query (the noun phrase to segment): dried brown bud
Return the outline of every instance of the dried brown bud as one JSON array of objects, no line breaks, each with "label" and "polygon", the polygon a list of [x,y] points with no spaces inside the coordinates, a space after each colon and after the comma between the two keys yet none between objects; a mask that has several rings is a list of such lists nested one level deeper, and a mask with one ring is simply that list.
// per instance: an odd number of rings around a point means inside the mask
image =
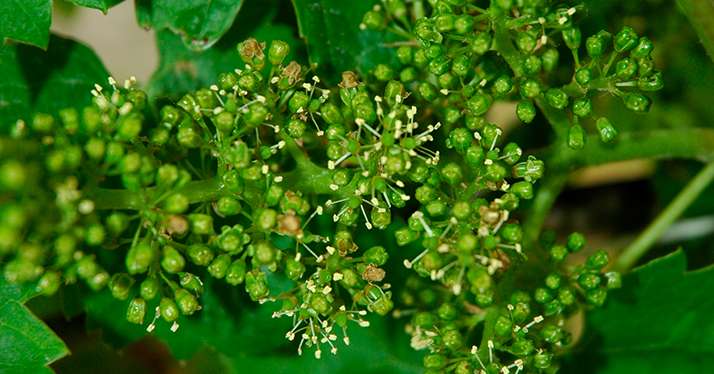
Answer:
[{"label": "dried brown bud", "polygon": [[346,71],[342,73],[342,80],[339,86],[343,88],[353,88],[357,86],[359,84],[358,77],[354,72],[350,71]]},{"label": "dried brown bud", "polygon": [[362,275],[363,279],[369,282],[381,282],[385,278],[386,272],[382,269],[370,264],[365,269]]},{"label": "dried brown bud", "polygon": [[188,220],[184,216],[178,215],[170,215],[163,223],[162,231],[171,236],[175,235],[180,236],[184,234],[188,231],[189,227]]},{"label": "dried brown bud", "polygon": [[295,215],[291,210],[288,214],[278,216],[278,227],[277,229],[279,233],[300,238],[303,234],[300,218]]},{"label": "dried brown bud", "polygon": [[301,65],[294,61],[292,61],[282,70],[282,75],[288,79],[288,83],[292,85],[300,79],[302,69]]},{"label": "dried brown bud", "polygon": [[262,60],[264,57],[263,51],[265,47],[265,43],[259,43],[255,38],[249,38],[240,44],[239,48],[239,52],[243,60],[247,63],[253,63],[254,59]]}]

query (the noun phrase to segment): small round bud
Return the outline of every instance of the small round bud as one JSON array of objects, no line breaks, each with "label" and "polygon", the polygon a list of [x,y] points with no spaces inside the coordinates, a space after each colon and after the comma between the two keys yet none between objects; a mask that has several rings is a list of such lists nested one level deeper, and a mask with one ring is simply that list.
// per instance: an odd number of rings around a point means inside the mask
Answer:
[{"label": "small round bud", "polygon": [[172,322],[178,319],[179,315],[179,310],[176,304],[172,299],[164,297],[159,303],[160,313],[163,319],[168,322]]},{"label": "small round bud", "polygon": [[129,304],[126,314],[126,318],[128,322],[136,324],[143,324],[146,311],[146,301],[141,298],[133,298]]}]

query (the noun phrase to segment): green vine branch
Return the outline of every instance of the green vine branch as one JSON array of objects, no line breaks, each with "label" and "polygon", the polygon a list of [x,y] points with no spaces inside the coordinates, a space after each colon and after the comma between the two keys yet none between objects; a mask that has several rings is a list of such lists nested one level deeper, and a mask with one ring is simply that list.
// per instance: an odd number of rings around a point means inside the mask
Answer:
[{"label": "green vine branch", "polygon": [[702,192],[714,179],[714,162],[709,162],[689,183],[646,229],[639,235],[633,243],[628,246],[618,258],[614,266],[617,271],[623,272],[629,270],[645,254],[667,229],[686,209]]}]

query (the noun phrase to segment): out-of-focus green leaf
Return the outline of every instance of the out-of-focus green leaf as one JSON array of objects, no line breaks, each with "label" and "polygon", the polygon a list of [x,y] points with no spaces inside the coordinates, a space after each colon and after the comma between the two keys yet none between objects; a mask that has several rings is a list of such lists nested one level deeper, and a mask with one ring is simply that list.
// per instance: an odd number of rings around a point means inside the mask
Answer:
[{"label": "out-of-focus green leaf", "polygon": [[[205,349],[213,349],[233,365],[235,372],[306,373],[351,373],[358,367],[361,373],[421,373],[421,356],[410,348],[407,335],[394,324],[390,325],[382,318],[373,318],[371,327],[361,328],[354,324],[348,331],[352,343],[347,347],[338,340],[339,351],[337,356],[329,355],[326,348],[322,360],[316,360],[308,350],[305,356],[298,356],[296,342],[288,342],[283,335],[291,328],[290,318],[273,319],[271,313],[280,306],[269,303],[257,306],[239,297],[241,289],[208,281],[201,299],[204,308],[193,316],[179,319],[180,328],[174,333],[170,331],[167,323],[160,319],[153,333],[157,338],[166,343],[177,359],[195,358],[195,353]],[[126,321],[124,314],[127,303],[113,299],[107,292],[90,295],[86,303],[90,328],[102,328],[105,336],[120,345],[137,340],[146,334],[144,326],[132,325]],[[154,313],[147,313],[147,324]]]},{"label": "out-of-focus green leaf", "polygon": [[23,76],[17,56],[16,48],[12,46],[2,46],[0,50],[0,84],[0,132],[4,132],[19,118],[23,118],[27,116],[30,110],[30,93],[26,82]]},{"label": "out-of-focus green leaf", "polygon": [[125,0],[68,0],[72,3],[78,6],[80,6],[97,9],[105,13],[109,10],[108,9],[120,3]]},{"label": "out-of-focus green leaf", "polygon": [[230,28],[243,3],[241,0],[136,0],[137,20],[141,26],[158,30],[168,29],[181,36],[187,47],[194,50],[204,50],[210,47]]},{"label": "out-of-focus green leaf", "polygon": [[388,37],[386,33],[367,30],[360,30],[359,26],[363,16],[378,1],[374,0],[353,1],[335,0],[293,0],[298,22],[300,33],[307,43],[310,61],[318,66],[318,70],[328,80],[334,82],[339,81],[339,74],[344,71],[357,69],[363,75],[379,63],[393,63],[395,58],[393,49],[383,46]]},{"label": "out-of-focus green leaf", "polygon": [[52,35],[49,50],[43,51],[29,46],[19,45],[10,45],[0,48],[0,120],[0,128],[4,132],[19,119],[29,121],[33,112],[55,113],[62,109],[70,107],[80,108],[90,103],[91,99],[90,91],[95,83],[105,83],[109,73],[92,50],[80,43]]},{"label": "out-of-focus green leaf", "polygon": [[151,78],[148,87],[149,96],[153,98],[162,97],[175,97],[189,91],[208,86],[216,82],[218,75],[223,72],[229,72],[244,65],[236,49],[237,44],[248,37],[254,37],[259,40],[268,43],[272,40],[278,39],[288,42],[291,47],[291,55],[287,59],[293,58],[295,50],[299,48],[299,43],[293,31],[289,26],[275,22],[277,1],[266,0],[259,2],[248,2],[243,8],[237,18],[234,25],[223,38],[210,49],[203,51],[195,51],[188,48],[184,45],[179,37],[168,31],[162,31],[157,34],[157,43],[159,47],[160,61],[159,67]]},{"label": "out-of-focus green leaf", "polygon": [[588,316],[586,337],[581,352],[570,359],[567,372],[593,372],[609,374],[630,373],[676,373],[680,374],[714,372],[714,319],[710,316],[714,306],[711,291],[714,287],[714,267],[687,272],[685,255],[681,250],[662,258],[657,259],[635,270],[624,278],[624,287],[612,293],[605,307],[591,312]]},{"label": "out-of-focus green leaf", "polygon": [[105,85],[109,74],[97,55],[87,46],[69,39],[52,36],[50,47],[46,52],[26,47],[19,47],[17,54],[23,74],[31,91],[33,111],[38,112],[55,113],[62,109],[70,107],[80,108],[90,103],[91,99],[90,92],[96,82]]},{"label": "out-of-focus green leaf", "polygon": [[45,366],[70,353],[64,343],[41,321],[34,316],[23,304],[35,294],[30,287],[22,287],[8,283],[4,277],[0,277],[0,373],[29,373],[52,372]]},{"label": "out-of-focus green leaf", "polygon": [[680,9],[687,17],[694,28],[696,30],[702,44],[713,61],[714,59],[714,5],[711,1],[693,0],[677,0]]},{"label": "out-of-focus green leaf", "polygon": [[9,39],[32,45],[45,49],[49,41],[49,31],[51,20],[51,0],[2,0],[0,3],[0,15],[2,15],[2,21],[0,21],[0,42]]}]

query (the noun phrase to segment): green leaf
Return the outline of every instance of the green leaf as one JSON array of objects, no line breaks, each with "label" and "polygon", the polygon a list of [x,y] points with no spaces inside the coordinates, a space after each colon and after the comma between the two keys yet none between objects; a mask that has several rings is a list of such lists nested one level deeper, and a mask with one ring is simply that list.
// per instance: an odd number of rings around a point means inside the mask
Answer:
[{"label": "green leaf", "polygon": [[261,41],[268,43],[272,40],[278,39],[288,42],[291,47],[291,54],[288,59],[293,57],[300,44],[289,26],[275,21],[276,13],[276,1],[265,1],[261,2],[250,2],[245,5],[238,16],[234,25],[218,43],[208,50],[202,51],[190,50],[184,45],[179,37],[168,31],[157,32],[157,45],[159,46],[160,66],[150,79],[147,90],[150,97],[176,97],[186,92],[215,83],[220,73],[229,72],[244,65],[236,49],[238,43],[249,37],[254,37]]},{"label": "green leaf", "polygon": [[710,58],[714,61],[714,4],[710,1],[686,0],[677,0],[677,3],[680,9],[689,20],[691,24],[696,31],[700,39],[700,41],[706,50]]},{"label": "green leaf", "polygon": [[136,0],[137,19],[142,27],[151,27],[158,31],[164,29],[169,29],[175,33],[181,35],[186,46],[194,50],[204,50],[210,47],[229,29],[242,5],[243,1],[238,0]]},{"label": "green leaf", "polygon": [[105,13],[109,10],[108,9],[122,2],[124,0],[70,0],[68,1],[78,6],[80,6],[97,9]]},{"label": "green leaf", "polygon": [[22,74],[22,71],[17,56],[16,48],[12,46],[2,46],[0,50],[0,84],[0,132],[10,127],[18,118],[26,118],[30,111],[30,93],[29,88]]},{"label": "green leaf", "polygon": [[364,76],[376,65],[382,63],[392,64],[396,61],[394,50],[384,46],[385,41],[393,41],[387,33],[368,30],[360,30],[359,25],[363,16],[378,1],[374,0],[353,1],[337,0],[293,0],[300,33],[307,43],[310,61],[318,66],[320,73],[324,74],[324,78],[333,82],[339,81],[339,74],[344,71],[355,69]]},{"label": "green leaf", "polygon": [[70,353],[64,343],[41,321],[34,316],[23,304],[35,294],[31,288],[18,286],[7,282],[4,277],[0,277],[0,372],[4,373],[41,372],[52,372],[45,366]]},{"label": "green leaf", "polygon": [[712,314],[714,303],[711,293],[714,288],[714,266],[687,273],[685,254],[680,250],[672,254],[655,260],[635,270],[624,278],[624,287],[612,293],[604,309],[592,311],[588,316],[586,338],[582,352],[571,359],[567,372],[582,373],[584,368],[590,368],[593,372],[609,374],[630,373],[676,373],[681,374],[714,372],[714,320]]},{"label": "green leaf", "polygon": [[6,39],[10,39],[42,48],[46,50],[49,39],[49,31],[51,20],[51,0],[4,0],[0,2],[0,14],[3,18],[0,24],[0,41]]},{"label": "green leaf", "polygon": [[[160,319],[153,334],[167,345],[177,359],[195,358],[195,353],[207,349],[215,350],[236,368],[236,372],[305,373],[350,373],[358,366],[362,373],[418,373],[422,371],[420,354],[410,348],[407,336],[398,323],[389,323],[383,318],[375,318],[369,328],[361,328],[354,324],[349,329],[351,344],[347,348],[338,340],[339,352],[335,357],[325,350],[322,360],[316,360],[308,350],[304,356],[297,356],[297,342],[288,342],[283,335],[291,328],[290,318],[273,319],[271,313],[279,307],[276,303],[268,303],[258,306],[245,299],[245,291],[206,278],[205,291],[201,298],[203,309],[190,317],[182,317],[179,321],[180,327],[175,333],[171,332],[167,323]],[[139,339],[146,334],[144,326],[133,325],[127,322],[124,315],[128,302],[115,300],[107,291],[89,296],[86,302],[89,328],[101,327],[105,335],[117,344],[122,345]],[[154,313],[147,313],[148,320]]]},{"label": "green leaf", "polygon": [[81,108],[90,103],[91,99],[90,91],[95,83],[105,83],[109,73],[92,50],[82,44],[52,35],[50,48],[46,51],[23,45],[7,46],[0,48],[0,104],[0,129],[5,130],[19,119],[29,120],[33,112],[56,113],[60,110],[68,107]]}]

